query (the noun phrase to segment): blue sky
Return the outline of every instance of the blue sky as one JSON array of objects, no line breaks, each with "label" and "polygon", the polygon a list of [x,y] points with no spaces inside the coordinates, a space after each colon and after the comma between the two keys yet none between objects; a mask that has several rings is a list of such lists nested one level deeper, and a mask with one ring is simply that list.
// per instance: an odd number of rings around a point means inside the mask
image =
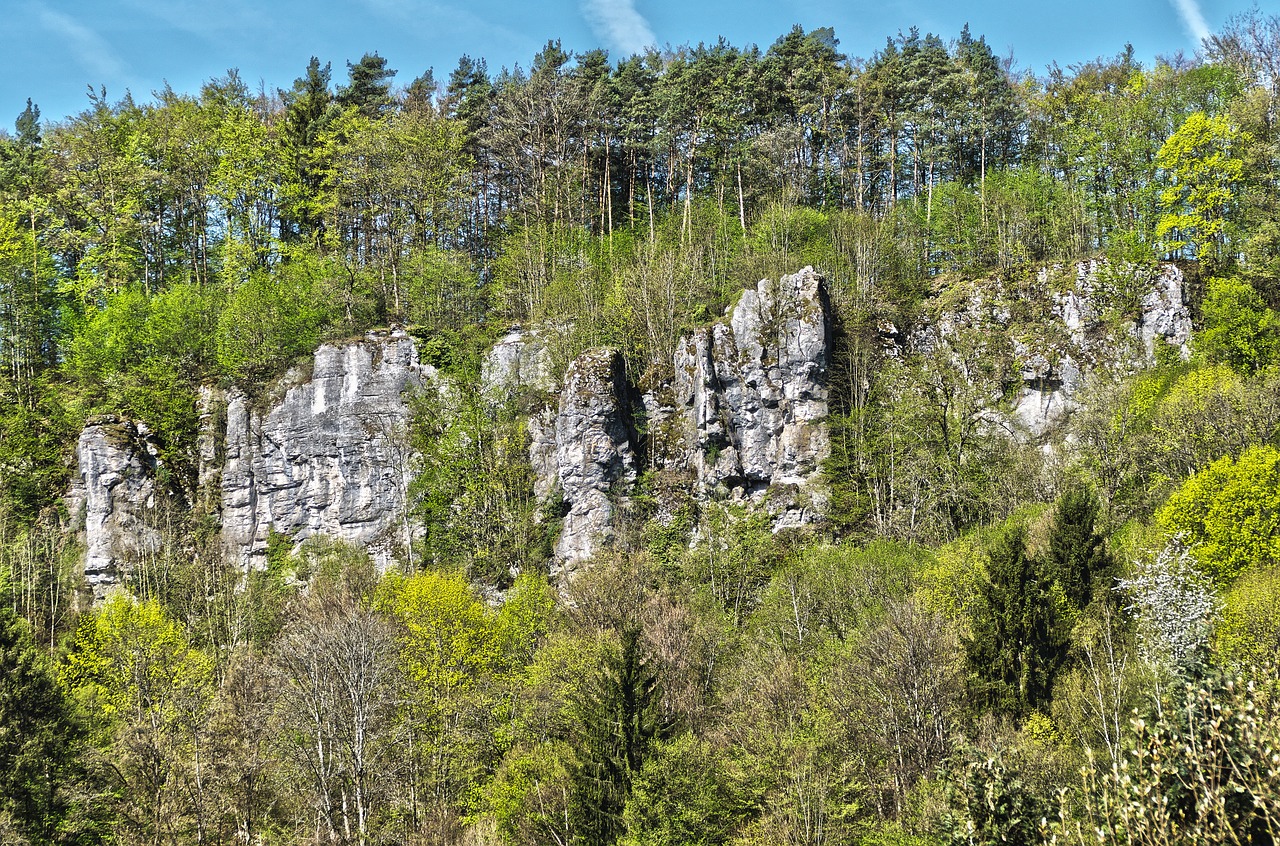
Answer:
[{"label": "blue sky", "polygon": [[726,37],[732,44],[767,46],[797,22],[807,29],[832,25],[846,54],[867,57],[882,46],[886,37],[913,26],[953,39],[966,22],[1002,56],[1012,51],[1020,67],[1041,73],[1052,60],[1064,65],[1118,52],[1130,40],[1143,62],[1162,54],[1193,53],[1200,35],[1218,28],[1231,14],[1246,10],[1251,0],[1074,0],[1067,2],[992,0],[976,4],[931,0],[526,0],[119,0],[6,0],[0,19],[0,125],[9,129],[29,96],[41,107],[44,120],[58,120],[87,108],[86,86],[105,86],[112,101],[130,90],[141,100],[167,83],[180,92],[196,92],[202,82],[236,67],[251,87],[288,88],[312,55],[333,63],[335,83],[346,79],[346,63],[376,50],[401,72],[394,82],[404,85],[429,67],[444,80],[462,54],[487,58],[491,69],[527,63],[548,39],[559,38],[568,50],[606,47],[615,58],[650,43],[678,45]]}]

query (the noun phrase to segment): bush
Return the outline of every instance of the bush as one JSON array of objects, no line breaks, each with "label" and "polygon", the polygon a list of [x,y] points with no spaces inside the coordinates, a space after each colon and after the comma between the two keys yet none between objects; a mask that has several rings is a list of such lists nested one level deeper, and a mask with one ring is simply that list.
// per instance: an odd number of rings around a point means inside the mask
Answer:
[{"label": "bush", "polygon": [[292,359],[313,351],[318,344],[329,317],[318,268],[311,262],[284,265],[277,274],[258,273],[233,293],[218,322],[217,355],[221,369],[236,380],[259,381],[287,366]]},{"label": "bush", "polygon": [[1083,770],[1083,809],[1078,818],[1063,807],[1049,842],[1055,843],[1104,843],[1153,844],[1186,843],[1273,843],[1280,832],[1280,772],[1273,759],[1280,746],[1280,708],[1276,696],[1280,679],[1274,666],[1251,674],[1215,679],[1203,684],[1187,684],[1176,700],[1163,707],[1163,715],[1150,722],[1134,719],[1131,753],[1104,770],[1091,762]]}]

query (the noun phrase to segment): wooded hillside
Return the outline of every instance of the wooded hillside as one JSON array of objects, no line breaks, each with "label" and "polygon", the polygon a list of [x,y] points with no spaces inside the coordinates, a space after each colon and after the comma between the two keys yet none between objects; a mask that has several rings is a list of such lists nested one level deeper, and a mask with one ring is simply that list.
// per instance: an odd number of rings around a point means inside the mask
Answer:
[{"label": "wooded hillside", "polygon": [[[764,50],[719,42],[618,59],[549,44],[524,68],[496,71],[465,55],[446,79],[402,77],[374,52],[339,71],[315,58],[287,88],[253,91],[232,71],[194,91],[111,100],[100,90],[81,114],[50,122],[28,101],[0,148],[0,842],[20,844],[596,844],[1272,843],[1280,826],[1280,674],[1280,104],[1280,17],[1239,15],[1196,56],[1142,66],[1130,50],[1035,75],[1014,73],[968,27],[953,40],[911,29],[865,60],[844,56],[831,29],[791,30]],[[567,583],[547,578],[559,504],[534,498],[523,414],[548,398],[530,390],[496,401],[482,390],[481,356],[510,326],[549,327],[551,364],[561,373],[584,350],[615,348],[642,390],[664,382],[681,338],[721,317],[747,287],[809,265],[824,275],[833,335],[824,512],[814,525],[774,532],[767,516],[727,500],[679,498],[668,475],[642,466],[619,509],[615,544]],[[402,325],[449,388],[420,396],[408,440],[415,460],[404,564],[381,573],[361,548],[273,536],[265,570],[241,572],[217,544],[217,515],[198,490],[200,387],[236,385],[255,401],[322,343]],[[1097,367],[1068,420],[1042,438],[1009,437],[989,414],[1008,407],[1026,362],[989,342],[1027,350],[1078,259],[1097,259],[1098,345],[1132,327],[1161,262],[1178,266],[1196,323],[1188,358],[1166,343],[1139,367]],[[65,506],[80,429],[106,414],[144,423],[154,437],[166,510],[160,550],[129,573],[128,588],[95,607],[85,598],[81,541]],[[984,296],[1003,312],[1000,328],[950,319]]]}]

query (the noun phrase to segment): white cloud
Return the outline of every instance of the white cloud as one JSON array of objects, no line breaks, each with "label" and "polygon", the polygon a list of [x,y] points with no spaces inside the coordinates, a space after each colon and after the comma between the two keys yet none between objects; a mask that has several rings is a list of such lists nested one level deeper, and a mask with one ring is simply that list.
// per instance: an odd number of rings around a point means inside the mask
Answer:
[{"label": "white cloud", "polygon": [[89,71],[97,76],[96,84],[110,79],[117,80],[126,74],[125,65],[106,41],[99,35],[67,15],[47,9],[40,9],[39,14],[41,24],[46,28],[66,41],[76,59]]},{"label": "white cloud", "polygon": [[581,6],[583,13],[596,36],[606,41],[612,48],[625,55],[639,53],[656,43],[656,37],[648,22],[635,7],[635,0],[582,0]]},{"label": "white cloud", "polygon": [[1173,4],[1177,10],[1187,31],[1196,41],[1198,47],[1206,39],[1210,37],[1212,33],[1202,13],[1197,0],[1172,0]]}]

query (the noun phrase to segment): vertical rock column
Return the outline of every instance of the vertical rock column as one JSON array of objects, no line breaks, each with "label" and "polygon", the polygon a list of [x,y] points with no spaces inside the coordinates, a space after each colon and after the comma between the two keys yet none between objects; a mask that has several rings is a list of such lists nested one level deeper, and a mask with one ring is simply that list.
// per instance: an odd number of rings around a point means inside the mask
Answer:
[{"label": "vertical rock column", "polygon": [[555,575],[569,575],[577,563],[588,559],[609,546],[614,538],[614,505],[610,495],[630,487],[636,477],[635,437],[629,393],[621,355],[613,349],[589,350],[572,363],[566,376],[554,429],[554,468],[568,510],[557,546]]},{"label": "vertical rock column", "polygon": [[284,393],[275,402],[257,403],[234,388],[226,396],[225,457],[221,472],[222,538],[230,558],[245,567],[264,567],[268,541],[273,530],[297,542],[319,534],[369,548],[382,567],[389,564],[393,550],[407,542],[404,514],[413,458],[407,439],[410,413],[405,394],[434,377],[433,369],[420,363],[413,340],[402,331],[369,335],[364,341],[319,347],[309,373],[294,371],[276,388]]},{"label": "vertical rock column", "polygon": [[161,536],[155,527],[156,471],[160,465],[157,448],[145,425],[110,416],[91,423],[81,432],[76,449],[78,472],[68,497],[68,508],[74,523],[83,521],[86,552],[84,569],[86,584],[96,600],[102,599],[111,588],[124,582],[135,563],[160,552]]},{"label": "vertical rock column", "polygon": [[677,349],[675,361],[674,405],[677,418],[682,420],[681,451],[666,460],[693,469],[701,491],[717,490],[739,499],[757,499],[771,487],[799,489],[809,485],[830,448],[824,423],[828,412],[827,370],[830,353],[829,321],[823,280],[811,267],[777,281],[761,280],[755,289],[746,290],[726,321],[696,332]]}]

